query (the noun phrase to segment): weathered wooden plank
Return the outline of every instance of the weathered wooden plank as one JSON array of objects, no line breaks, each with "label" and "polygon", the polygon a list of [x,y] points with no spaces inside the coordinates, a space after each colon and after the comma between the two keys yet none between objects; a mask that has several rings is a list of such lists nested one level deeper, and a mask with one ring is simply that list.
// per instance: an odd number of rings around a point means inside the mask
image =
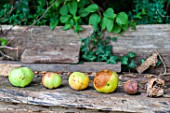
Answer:
[{"label": "weathered wooden plank", "polygon": [[169,104],[170,106],[170,99],[161,97],[162,98],[152,98],[146,97],[146,93],[144,92],[143,92],[139,95],[130,96],[130,95],[124,93],[121,86],[119,86],[116,92],[109,94],[104,94],[96,92],[93,87],[92,83],[90,83],[90,85],[88,89],[83,91],[75,91],[71,89],[70,88],[66,79],[64,79],[61,87],[57,89],[51,90],[45,89],[41,84],[41,79],[40,77],[36,78],[35,79],[31,85],[25,88],[17,88],[10,85],[7,79],[8,78],[0,77],[1,82],[0,85],[0,101],[5,102],[9,102],[21,104],[34,105],[54,107],[58,106],[59,107],[67,107],[74,108],[87,109],[104,111],[123,112],[130,112],[151,113],[160,112],[169,113],[170,111]]},{"label": "weathered wooden plank", "polygon": [[[37,62],[37,60],[42,62],[42,63],[51,61],[52,62],[57,63],[77,63],[79,59],[80,43],[80,37],[86,37],[92,34],[93,30],[91,26],[82,26],[84,30],[78,34],[76,33],[72,30],[63,31],[61,26],[56,27],[52,32],[49,27],[45,26],[37,27],[34,26],[27,30],[26,31],[27,27],[16,26],[7,32],[7,30],[11,28],[13,26],[9,26],[1,25],[2,29],[5,36],[8,40],[15,39],[9,44],[13,47],[15,47],[19,49],[17,51],[13,51],[4,49],[4,52],[8,55],[16,59],[20,59],[23,52],[27,49],[31,49],[31,52],[30,50],[28,54],[26,50],[25,53],[22,58],[23,63],[24,62]],[[47,56],[48,58],[49,59],[45,58],[43,60],[43,56],[45,57]],[[41,51],[46,51],[42,53]],[[60,62],[59,58],[60,59],[62,60]],[[42,56],[42,57],[40,57],[38,56]],[[32,58],[36,57],[35,58],[35,59]]]},{"label": "weathered wooden plank", "polygon": [[54,47],[41,48],[37,48],[25,49],[22,55],[21,56],[21,61],[25,63],[78,63],[79,61],[79,54],[74,55],[76,54],[75,53],[79,52],[79,47],[78,49],[76,44],[76,46],[71,46],[67,45],[66,47],[60,46],[55,47],[53,46]]},{"label": "weathered wooden plank", "polygon": [[[54,106],[56,107],[39,106],[24,104],[9,103],[8,101],[8,103],[2,102],[0,102],[0,113],[101,113],[102,111],[87,109],[82,109],[69,107],[65,108],[66,107],[60,107]],[[123,112],[108,112],[111,113],[125,113]]]},{"label": "weathered wooden plank", "polygon": [[7,68],[10,68],[9,71],[10,71],[11,67],[16,66],[16,65],[19,66],[24,66],[29,67],[35,71],[43,71],[60,72],[73,72],[77,71],[84,72],[96,72],[104,69],[108,69],[113,70],[117,72],[121,72],[121,63],[113,64],[107,64],[103,62],[104,63],[100,62],[92,62],[87,63],[87,62],[83,64],[78,64],[74,65],[68,64],[28,64],[15,61],[0,61],[0,73],[0,74],[5,74],[1,73],[1,68],[3,72],[3,68],[4,70],[5,68],[7,72]]},{"label": "weathered wooden plank", "polygon": [[[119,35],[117,35],[110,33],[106,32],[105,35],[106,36],[117,37],[117,41],[115,42],[111,42],[112,46],[113,46],[112,50],[114,54],[118,55],[122,55],[127,53],[130,51],[137,53],[137,60],[139,61],[140,58],[146,58],[150,55],[155,52],[155,49],[157,49],[162,56],[165,61],[165,62],[167,65],[168,71],[170,71],[170,32],[170,24],[155,25],[155,24],[153,25],[138,25],[136,30],[130,29],[126,32],[123,33]],[[160,72],[160,69],[156,70],[152,70],[155,71]]]}]

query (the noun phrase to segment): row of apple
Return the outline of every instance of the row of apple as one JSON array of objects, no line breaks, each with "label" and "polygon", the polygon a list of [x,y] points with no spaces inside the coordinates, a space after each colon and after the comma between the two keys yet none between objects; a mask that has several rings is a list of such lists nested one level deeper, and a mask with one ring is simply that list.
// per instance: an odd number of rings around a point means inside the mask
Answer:
[{"label": "row of apple", "polygon": [[[106,93],[110,93],[115,91],[118,85],[119,79],[117,73],[113,71],[109,70],[102,70],[98,72],[97,72],[93,82],[94,88],[99,92]],[[34,73],[33,72],[30,68],[26,67],[19,67],[21,68],[16,68],[10,71],[8,78],[10,83],[14,86],[19,87],[24,87],[30,85],[34,77]],[[78,91],[86,89],[88,86],[90,81],[88,75],[84,74],[86,73],[78,72],[73,72],[69,77],[68,81],[71,88]],[[60,75],[56,73],[48,72],[42,77],[42,83],[45,88],[51,89],[59,87],[62,83],[62,79]],[[124,84],[124,90],[129,94],[136,94],[138,91],[138,86],[137,82],[130,80]]]}]

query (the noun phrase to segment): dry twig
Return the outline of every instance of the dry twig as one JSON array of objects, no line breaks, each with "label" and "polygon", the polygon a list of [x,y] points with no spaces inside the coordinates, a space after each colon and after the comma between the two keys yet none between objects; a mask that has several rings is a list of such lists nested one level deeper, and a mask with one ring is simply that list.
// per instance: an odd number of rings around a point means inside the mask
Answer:
[{"label": "dry twig", "polygon": [[156,48],[155,50],[157,53],[164,67],[164,72],[158,75],[158,79],[159,78],[162,76],[170,75],[170,73],[167,73],[167,68],[165,63],[162,57]]},{"label": "dry twig", "polygon": [[0,50],[0,54],[4,57],[8,58],[12,60],[13,60],[15,59],[5,54]]},{"label": "dry twig", "polygon": [[0,46],[0,49],[5,49],[14,50],[18,50],[18,48],[14,48],[9,46]]},{"label": "dry twig", "polygon": [[51,5],[48,7],[47,8],[41,16],[42,17],[40,17],[36,20],[29,26],[25,29],[23,33],[24,33],[33,26],[40,20],[43,18],[50,8],[51,9],[53,7],[58,0],[56,0],[56,2],[55,2]]}]

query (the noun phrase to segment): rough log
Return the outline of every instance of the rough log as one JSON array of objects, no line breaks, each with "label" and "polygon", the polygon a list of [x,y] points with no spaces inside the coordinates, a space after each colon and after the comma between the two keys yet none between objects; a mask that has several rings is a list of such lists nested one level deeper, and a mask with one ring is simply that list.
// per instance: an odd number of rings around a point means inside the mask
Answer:
[{"label": "rough log", "polygon": [[[101,111],[88,109],[82,109],[69,107],[65,108],[66,107],[60,107],[56,106],[56,107],[41,106],[37,106],[24,104],[10,103],[0,102],[0,113],[101,113]],[[108,112],[111,113],[123,113],[121,112]]]},{"label": "rough log", "polygon": [[[36,62],[41,63],[39,62],[46,63],[78,63],[79,59],[80,43],[80,37],[85,37],[90,36],[93,32],[93,30],[91,26],[82,26],[84,30],[78,34],[76,33],[72,30],[63,31],[61,26],[57,27],[52,31],[51,31],[49,27],[45,26],[37,27],[34,26],[27,30],[27,27],[13,26],[15,27],[2,25],[2,29],[5,36],[8,40],[15,39],[9,44],[13,47],[18,48],[18,50],[16,51],[3,49],[6,54],[16,59],[20,59],[22,54],[23,54],[22,59],[23,62],[28,63],[34,63]],[[11,30],[8,29],[12,28],[11,29]]]},{"label": "rough log", "polygon": [[[147,58],[151,53],[155,52],[155,49],[157,49],[163,58],[167,66],[167,71],[170,72],[170,47],[170,37],[169,39],[170,33],[170,26],[169,24],[165,24],[163,25],[141,25],[137,26],[137,30],[130,29],[126,32],[119,35],[117,35],[110,33],[105,32],[105,36],[117,37],[118,40],[115,42],[110,43],[113,45],[113,53],[116,55],[123,55],[129,52],[129,51],[133,51],[138,54],[136,59],[138,65],[141,58]],[[83,28],[86,30],[79,36],[84,38],[92,33],[92,27],[87,26],[87,27]],[[39,29],[41,28],[37,28],[37,30],[31,30],[31,29],[26,32],[28,34],[24,34],[27,38],[27,35],[31,34],[33,34],[29,32],[33,32],[37,38],[42,32],[39,31],[43,31]],[[155,69],[151,69],[151,71],[145,71],[148,73],[154,73],[158,74],[162,72],[163,68],[162,67],[164,66],[161,66]],[[9,31],[7,37],[10,39],[17,36],[20,32],[14,32],[17,30],[12,30],[13,32]],[[9,50],[8,50],[7,54],[10,55],[14,56],[21,55],[21,53],[17,54],[17,52],[13,52]],[[41,35],[39,36],[44,36],[46,35],[50,38],[53,34],[48,32],[48,29],[45,35],[45,33]],[[65,31],[61,33],[64,34],[69,34],[70,32],[73,33],[73,31],[71,30],[69,31]],[[35,43],[33,42],[37,42],[33,40],[31,41],[27,40],[26,42]],[[7,29],[4,29],[5,31],[10,28],[9,26],[7,27],[3,27]],[[57,31],[58,31],[59,27],[54,30]],[[15,43],[11,43],[11,45],[15,45]],[[19,27],[15,28],[17,29],[21,28]],[[47,42],[49,41],[47,37]],[[22,30],[20,29],[20,31],[24,31]],[[55,34],[57,32],[53,33]],[[45,30],[46,26],[44,29]],[[18,45],[19,46],[20,42]]]},{"label": "rough log", "polygon": [[[167,66],[168,72],[170,72],[170,24],[157,25],[153,24],[155,25],[138,25],[136,30],[130,29],[126,32],[119,35],[117,35],[110,33],[105,32],[105,36],[117,37],[117,41],[111,43],[113,46],[112,50],[114,54],[121,55],[128,53],[130,51],[137,53],[138,58],[137,56],[138,63],[139,65],[139,60],[142,58],[146,58],[150,55],[155,52],[155,49],[157,49],[162,56]],[[158,69],[154,70],[153,69],[154,73],[159,73],[162,71],[161,68],[157,68]]]},{"label": "rough log", "polygon": [[121,72],[121,63],[113,64],[107,64],[103,62],[104,63],[100,62],[92,62],[90,63],[86,62],[83,64],[78,64],[74,65],[68,64],[29,64],[23,63],[16,61],[0,61],[0,75],[5,75],[7,76],[10,70],[14,68],[23,66],[28,67],[29,67],[35,71],[45,71],[49,72],[47,71],[56,72],[73,72],[77,71],[84,72],[97,72],[104,69],[109,69],[117,72]]},{"label": "rough log", "polygon": [[[125,112],[146,113],[151,113],[160,112],[169,113],[170,111],[170,99],[168,98],[163,97],[159,98],[152,98],[146,97],[146,93],[144,92],[138,95],[131,96],[127,94],[125,94],[122,90],[122,86],[119,86],[116,92],[109,94],[104,94],[96,92],[93,87],[92,83],[90,83],[90,85],[87,90],[81,91],[75,91],[70,88],[68,84],[67,79],[64,79],[61,87],[57,89],[51,90],[45,89],[41,84],[41,77],[36,77],[30,86],[27,87],[23,89],[24,88],[17,88],[10,85],[6,77],[0,77],[0,101],[3,102],[18,103],[19,105],[22,104],[29,106],[36,105],[40,106],[44,106],[52,108],[59,107],[64,107],[74,109],[78,108],[81,109],[94,110],[106,112]],[[28,107],[24,108],[27,109]]]}]

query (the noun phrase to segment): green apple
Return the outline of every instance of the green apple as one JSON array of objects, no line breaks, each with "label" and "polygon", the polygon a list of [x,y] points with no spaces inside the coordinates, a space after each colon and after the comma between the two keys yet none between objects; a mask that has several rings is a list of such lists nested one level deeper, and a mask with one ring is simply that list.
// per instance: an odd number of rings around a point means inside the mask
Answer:
[{"label": "green apple", "polygon": [[119,79],[117,73],[113,71],[109,70],[103,70],[101,71],[95,74],[97,75],[95,76],[93,84],[94,84],[94,88],[99,92],[104,93],[110,93],[115,91],[118,85]]},{"label": "green apple", "polygon": [[51,89],[56,88],[60,86],[62,82],[62,79],[60,75],[56,73],[49,72],[47,73],[44,75],[43,74],[42,81],[43,86],[49,89]]},{"label": "green apple", "polygon": [[20,68],[16,68],[10,71],[8,78],[10,83],[14,86],[19,87],[23,87],[27,86],[32,82],[34,75],[33,71],[29,68],[27,67],[18,67]]},{"label": "green apple", "polygon": [[78,91],[83,90],[87,88],[89,84],[89,80],[90,81],[88,77],[85,73],[77,72],[73,72],[69,77],[69,84],[71,88]]}]

